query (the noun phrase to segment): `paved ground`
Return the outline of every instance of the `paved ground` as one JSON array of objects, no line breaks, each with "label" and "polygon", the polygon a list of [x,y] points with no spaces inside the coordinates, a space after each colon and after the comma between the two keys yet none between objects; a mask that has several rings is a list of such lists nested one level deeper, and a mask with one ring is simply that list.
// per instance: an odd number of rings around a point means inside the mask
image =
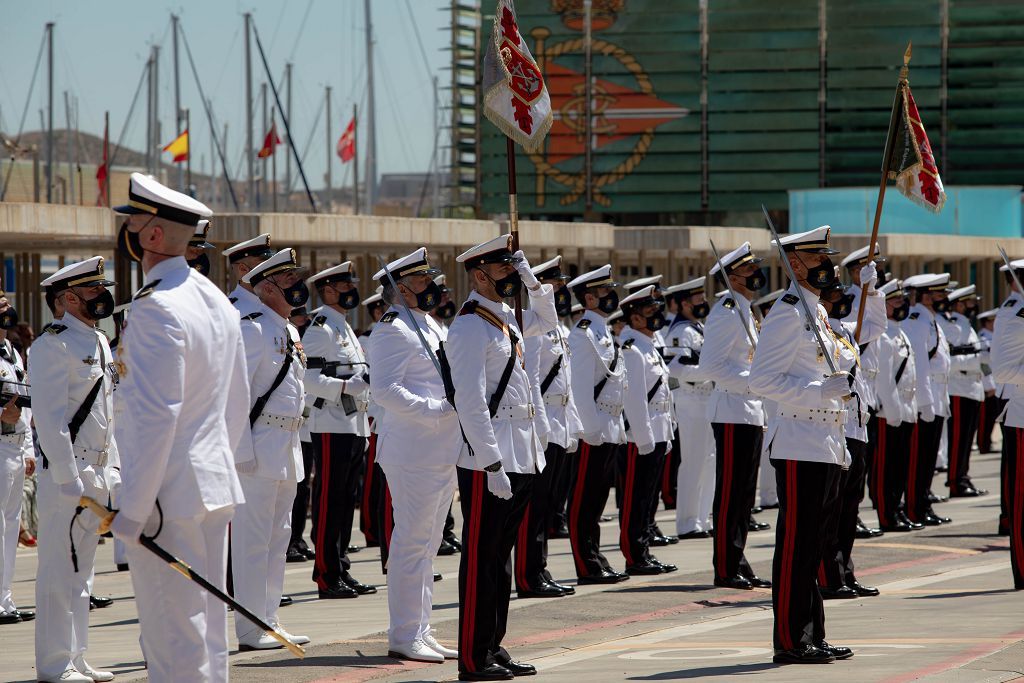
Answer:
[{"label": "paved ground", "polygon": [[[998,495],[958,500],[940,505],[939,512],[954,519],[953,525],[859,542],[854,552],[860,578],[883,589],[880,597],[826,603],[829,641],[854,647],[855,658],[824,667],[777,667],[770,662],[772,617],[769,591],[730,591],[711,587],[710,540],[687,541],[657,551],[660,558],[680,565],[679,573],[652,578],[637,578],[614,587],[580,587],[577,596],[551,600],[513,600],[508,645],[516,657],[537,664],[543,679],[553,681],[664,681],[704,677],[734,679],[755,674],[758,680],[906,681],[920,679],[943,681],[1006,681],[1024,676],[1024,597],[1012,590],[1007,538],[995,535]],[[309,575],[312,564],[288,565],[286,587],[297,603],[280,612],[287,629],[314,638],[304,661],[282,652],[233,654],[231,675],[235,681],[284,683],[314,681],[454,681],[457,666],[401,663],[386,656],[387,594],[374,548],[353,555],[355,576],[382,585],[378,595],[337,602],[319,601]],[[110,544],[100,547],[95,593],[116,597],[113,607],[92,612],[89,661],[98,668],[114,669],[120,681],[144,679],[129,575],[114,570]],[[32,623],[0,627],[0,680],[34,680]],[[457,621],[457,557],[438,558],[436,567],[446,575],[435,591],[435,622],[441,641],[453,642]],[[35,551],[20,551],[14,592],[19,605],[30,610],[34,599]],[[751,534],[748,556],[758,573],[770,577],[774,531]],[[997,491],[998,455],[975,456],[971,470],[978,485]],[[550,568],[558,579],[574,576],[567,541],[554,541]],[[612,522],[604,525],[607,555],[621,568]],[[661,512],[663,530],[673,529],[672,513]],[[774,523],[774,513],[759,516]],[[935,491],[945,490],[937,477]]]}]

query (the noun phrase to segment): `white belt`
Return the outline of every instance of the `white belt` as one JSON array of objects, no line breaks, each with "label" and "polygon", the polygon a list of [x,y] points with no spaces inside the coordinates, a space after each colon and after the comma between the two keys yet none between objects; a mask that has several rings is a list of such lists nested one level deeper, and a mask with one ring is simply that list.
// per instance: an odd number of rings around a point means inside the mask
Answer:
[{"label": "white belt", "polygon": [[878,374],[878,369],[862,369],[862,373],[866,379],[874,380]]},{"label": "white belt", "polygon": [[650,406],[653,412],[667,413],[671,413],[673,406],[672,400],[663,400],[661,401],[655,401],[650,404]]},{"label": "white belt", "polygon": [[369,401],[365,399],[360,399],[356,398],[355,401],[357,412],[367,412],[369,405]]},{"label": "white belt", "polygon": [[101,450],[89,449],[77,445],[73,445],[73,450],[76,458],[84,462],[88,465],[98,467],[103,467],[107,464],[108,454],[107,450]]},{"label": "white belt", "polygon": [[777,416],[804,421],[831,424],[844,425],[848,414],[846,409],[819,409],[805,408],[786,405],[779,405],[777,411]]},{"label": "white belt", "polygon": [[4,434],[0,436],[0,443],[12,443],[20,446],[24,444],[28,432],[17,432],[19,433]]},{"label": "white belt", "polygon": [[303,417],[290,417],[267,414],[262,414],[257,418],[256,423],[279,428],[288,432],[294,432],[300,429],[304,421]]},{"label": "white belt", "polygon": [[554,406],[567,406],[569,399],[569,395],[567,394],[544,395],[544,404]]},{"label": "white belt", "polygon": [[900,389],[898,393],[900,397],[909,400],[913,398],[916,392],[916,388],[912,387],[908,389]]},{"label": "white belt", "polygon": [[930,381],[937,384],[948,384],[949,378],[947,374],[939,373],[930,373],[929,376]]},{"label": "white belt", "polygon": [[761,400],[761,397],[751,392],[749,389],[743,392],[739,392],[730,390],[723,387],[716,387],[717,390],[727,394],[745,398],[757,400]]},{"label": "white belt", "polygon": [[623,405],[614,405],[600,400],[596,402],[596,407],[613,417],[618,417],[623,412]]},{"label": "white belt", "polygon": [[684,382],[674,391],[687,396],[710,396],[713,390],[713,385],[709,383],[692,384]]},{"label": "white belt", "polygon": [[983,378],[983,374],[978,371],[958,371],[959,378],[963,379],[980,380]]},{"label": "white belt", "polygon": [[533,418],[536,412],[534,405],[529,403],[524,405],[499,405],[495,415],[494,419],[521,420],[528,420]]}]

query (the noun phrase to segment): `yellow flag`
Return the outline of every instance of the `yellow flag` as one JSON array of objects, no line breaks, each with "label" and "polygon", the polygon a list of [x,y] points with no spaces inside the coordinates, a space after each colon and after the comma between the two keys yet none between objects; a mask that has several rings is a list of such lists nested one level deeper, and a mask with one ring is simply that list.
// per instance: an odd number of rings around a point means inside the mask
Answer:
[{"label": "yellow flag", "polygon": [[173,158],[171,163],[179,163],[187,160],[189,153],[189,132],[187,128],[184,132],[163,148],[163,151],[172,153]]}]

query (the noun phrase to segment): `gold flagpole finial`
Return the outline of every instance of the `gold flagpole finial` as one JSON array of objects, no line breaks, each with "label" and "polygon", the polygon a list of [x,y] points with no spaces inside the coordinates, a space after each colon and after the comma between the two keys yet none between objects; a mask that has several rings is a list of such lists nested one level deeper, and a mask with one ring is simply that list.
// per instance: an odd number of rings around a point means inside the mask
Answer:
[{"label": "gold flagpole finial", "polygon": [[908,80],[909,64],[912,54],[912,41],[909,41],[903,57],[903,65],[900,72],[900,80]]}]

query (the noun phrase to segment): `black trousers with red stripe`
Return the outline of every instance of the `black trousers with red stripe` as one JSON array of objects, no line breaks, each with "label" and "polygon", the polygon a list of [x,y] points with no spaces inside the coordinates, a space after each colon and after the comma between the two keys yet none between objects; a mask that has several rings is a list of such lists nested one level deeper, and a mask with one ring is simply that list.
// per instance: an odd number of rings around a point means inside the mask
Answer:
[{"label": "black trousers with red stripe", "polygon": [[867,466],[865,453],[868,447],[867,443],[848,438],[846,442],[851,458],[851,463],[848,469],[840,471],[837,496],[833,506],[826,512],[826,542],[823,550],[818,579],[820,586],[836,589],[856,582],[852,552],[855,539],[859,506],[864,496],[865,481]]},{"label": "black trousers with red stripe", "polygon": [[293,502],[291,521],[291,533],[289,548],[301,549],[307,547],[303,538],[309,510],[311,479],[313,475],[314,449],[311,442],[300,441],[305,476],[303,480],[297,484],[295,498]]},{"label": "black trousers with red stripe", "polygon": [[994,395],[986,395],[980,407],[979,422],[979,427],[977,437],[977,444],[980,453],[987,453],[992,451],[992,443],[991,436],[996,423],[997,418],[1005,406],[1006,401]]},{"label": "black trousers with red stripe", "polygon": [[312,577],[319,587],[324,589],[336,586],[341,580],[342,574],[350,569],[351,565],[347,552],[351,540],[354,518],[355,502],[366,443],[366,438],[351,434],[312,433],[316,475],[313,484],[313,508],[312,529],[316,555]]},{"label": "black trousers with red stripe", "polygon": [[945,418],[937,416],[931,423],[918,419],[915,430],[911,434],[907,480],[906,509],[907,515],[912,521],[920,522],[933,511],[928,497],[935,471],[936,462]]},{"label": "black trousers with red stripe", "polygon": [[713,564],[715,578],[720,579],[754,575],[744,555],[750,517],[754,503],[763,434],[762,426],[730,423],[712,423],[716,446],[716,477],[713,510],[714,537]]},{"label": "black trousers with red stripe", "polygon": [[909,453],[912,435],[916,427],[916,423],[902,423],[896,426],[889,425],[886,420],[879,418],[879,427],[877,440],[874,445],[875,457],[873,465],[877,490],[876,507],[880,526],[887,527],[895,524],[907,484]]},{"label": "black trousers with red stripe", "polygon": [[877,483],[876,479],[877,469],[875,465],[878,448],[879,418],[875,409],[870,409],[870,415],[867,426],[868,438],[868,447],[865,451],[865,467],[866,471],[865,475],[867,486],[868,495],[873,508],[877,508]]},{"label": "black trousers with red stripe", "polygon": [[673,438],[671,444],[671,449],[665,459],[661,481],[661,498],[666,510],[676,509],[677,499],[677,476],[681,461],[678,428],[673,433]]},{"label": "black trousers with red stripe", "polygon": [[838,495],[841,467],[834,464],[774,459],[770,460],[775,468],[779,505],[773,568],[772,596],[774,615],[773,643],[776,649],[789,650],[825,640],[824,607],[817,580],[824,544],[826,512],[834,506]]},{"label": "black trousers with red stripe", "polygon": [[948,466],[947,483],[951,494],[972,485],[969,476],[970,455],[979,425],[981,402],[970,398],[950,395],[950,417],[947,422]]},{"label": "black trousers with red stripe", "polygon": [[1011,565],[1015,588],[1024,590],[1024,428],[1003,426],[1003,459],[1007,467],[1003,476],[1002,487],[1008,498],[1007,502],[1011,557]]},{"label": "black trousers with red stripe", "polygon": [[375,475],[381,487],[381,495],[374,513],[376,518],[379,531],[378,540],[382,570],[383,574],[387,575],[387,566],[391,539],[394,528],[394,518],[391,494],[383,468],[375,462]]},{"label": "black trousers with red stripe", "polygon": [[457,472],[463,521],[463,550],[460,560],[459,589],[459,671],[476,672],[495,662],[496,657],[505,661],[510,657],[501,644],[506,633],[512,574],[511,555],[525,510],[530,501],[533,482],[536,475],[508,473],[514,496],[508,500],[499,499],[487,490],[487,473],[459,467]]},{"label": "black trousers with red stripe", "polygon": [[580,441],[568,503],[570,542],[578,577],[589,576],[612,570],[610,564],[600,550],[600,518],[607,502],[616,472],[616,454],[619,448],[618,444],[603,444],[595,446]]},{"label": "black trousers with red stripe", "polygon": [[532,490],[530,499],[524,512],[515,543],[515,555],[514,576],[516,589],[520,591],[535,590],[551,577],[547,572],[548,532],[547,527],[549,516],[550,495],[554,474],[551,464],[552,460],[564,456],[566,450],[557,444],[549,444],[545,451],[546,466],[543,471],[533,476]]},{"label": "black trousers with red stripe", "polygon": [[549,535],[557,529],[568,528],[568,520],[567,503],[572,482],[574,460],[575,454],[568,454],[563,450],[553,458],[546,453],[546,465],[545,470],[551,469],[551,481],[549,489],[549,495],[547,529]]},{"label": "black trousers with red stripe", "polygon": [[623,499],[619,514],[619,547],[625,559],[627,567],[647,563],[652,559],[650,553],[654,514],[658,505],[658,493],[664,468],[667,443],[657,443],[652,453],[640,455],[635,444],[627,444],[626,453],[619,455],[618,468],[623,490]]},{"label": "black trousers with red stripe", "polygon": [[[669,449],[671,443],[667,441],[665,451],[658,456],[657,471],[653,482],[654,488],[650,503],[650,508],[648,516],[650,533],[652,538],[664,535],[658,526],[656,520],[656,516],[659,506],[659,493],[662,489],[664,475],[670,463],[671,452]],[[659,452],[657,450],[650,455],[655,455]]]},{"label": "black trousers with red stripe", "polygon": [[377,473],[379,469],[376,465],[376,453],[377,433],[370,433],[366,455],[366,464],[360,506],[360,520],[359,527],[364,536],[368,548],[379,545],[379,523],[377,511],[381,504],[380,499],[383,494],[382,478]]}]

